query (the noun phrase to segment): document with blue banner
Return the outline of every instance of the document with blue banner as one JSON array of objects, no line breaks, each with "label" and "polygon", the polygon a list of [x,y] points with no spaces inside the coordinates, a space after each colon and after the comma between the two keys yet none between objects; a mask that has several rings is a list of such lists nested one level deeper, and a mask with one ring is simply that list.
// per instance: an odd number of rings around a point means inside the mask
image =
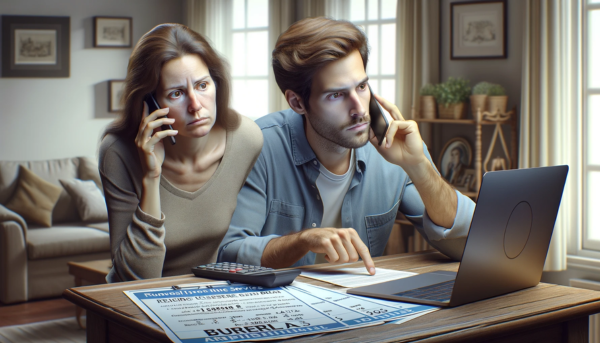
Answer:
[{"label": "document with blue banner", "polygon": [[376,300],[342,293],[297,282],[292,285],[272,288],[242,284],[229,284],[221,282],[181,285],[175,289],[167,287],[123,292],[154,321],[161,327],[172,341],[188,343],[254,341],[282,339],[312,334],[319,334],[381,324],[432,308],[428,306],[418,305],[414,308],[405,308]]}]

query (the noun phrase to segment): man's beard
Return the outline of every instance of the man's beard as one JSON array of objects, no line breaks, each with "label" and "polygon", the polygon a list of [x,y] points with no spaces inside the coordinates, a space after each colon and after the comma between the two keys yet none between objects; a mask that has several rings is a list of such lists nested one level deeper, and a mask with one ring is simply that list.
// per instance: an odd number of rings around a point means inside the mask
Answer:
[{"label": "man's beard", "polygon": [[349,127],[357,124],[370,122],[370,116],[368,115],[362,117],[351,121],[339,127],[335,127],[315,115],[307,114],[310,116],[309,125],[311,125],[314,131],[326,140],[345,148],[352,149],[359,148],[367,144],[369,136],[369,131],[368,126],[366,131],[356,132],[346,131]]}]

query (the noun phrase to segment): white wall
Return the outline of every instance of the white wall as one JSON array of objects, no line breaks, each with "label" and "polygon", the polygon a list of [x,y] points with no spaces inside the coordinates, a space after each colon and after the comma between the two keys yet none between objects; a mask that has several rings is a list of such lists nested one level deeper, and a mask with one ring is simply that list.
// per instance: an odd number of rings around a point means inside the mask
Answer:
[{"label": "white wall", "polygon": [[35,160],[70,157],[83,155],[96,156],[101,133],[109,122],[114,118],[114,114],[108,112],[108,79],[125,79],[128,60],[133,48],[93,48],[93,16],[117,16],[132,17],[132,40],[134,45],[142,35],[157,24],[168,22],[183,22],[183,0],[51,0],[0,0],[0,14],[5,15],[25,15],[70,16],[71,65],[69,78],[0,78],[0,160]]}]

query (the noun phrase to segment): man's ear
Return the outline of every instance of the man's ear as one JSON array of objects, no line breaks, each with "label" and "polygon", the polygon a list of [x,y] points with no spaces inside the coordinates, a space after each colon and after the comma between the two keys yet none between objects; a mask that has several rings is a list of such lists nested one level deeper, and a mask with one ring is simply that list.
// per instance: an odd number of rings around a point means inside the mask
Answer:
[{"label": "man's ear", "polygon": [[289,90],[286,90],[284,95],[291,109],[295,111],[297,113],[302,115],[306,114],[306,109],[304,105],[303,101],[298,94],[293,91],[288,89]]}]

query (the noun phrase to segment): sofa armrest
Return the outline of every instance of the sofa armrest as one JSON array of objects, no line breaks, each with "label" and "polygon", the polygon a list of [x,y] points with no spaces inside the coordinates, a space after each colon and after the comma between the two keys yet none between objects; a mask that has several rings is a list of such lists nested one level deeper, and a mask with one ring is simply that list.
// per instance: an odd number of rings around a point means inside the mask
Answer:
[{"label": "sofa armrest", "polygon": [[5,205],[0,204],[0,223],[12,221],[17,223],[21,227],[25,242],[27,241],[27,229],[28,229],[26,221],[20,215],[13,211],[12,211],[4,206]]},{"label": "sofa armrest", "polygon": [[5,304],[17,302],[27,301],[28,297],[27,290],[27,262],[26,237],[27,227],[22,217],[0,205],[0,302]]}]

